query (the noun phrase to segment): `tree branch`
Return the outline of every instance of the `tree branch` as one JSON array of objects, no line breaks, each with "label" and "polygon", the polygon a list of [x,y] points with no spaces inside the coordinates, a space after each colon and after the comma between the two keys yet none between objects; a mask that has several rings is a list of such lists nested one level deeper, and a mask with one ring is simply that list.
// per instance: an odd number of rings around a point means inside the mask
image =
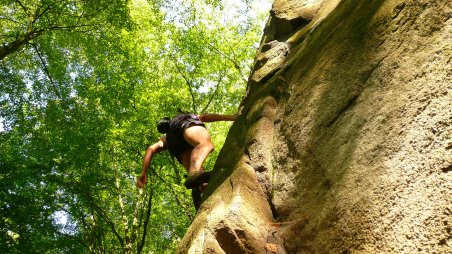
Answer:
[{"label": "tree branch", "polygon": [[174,170],[176,175],[176,180],[178,184],[181,184],[181,180],[180,182],[181,177],[180,172],[178,168],[176,163],[175,158],[174,156],[170,156],[170,162],[173,167]]},{"label": "tree branch", "polygon": [[[102,230],[103,230],[100,223],[97,222],[97,220],[94,208],[90,206],[90,210],[92,215],[93,223],[92,222],[93,227],[91,230],[91,228],[89,229],[92,234],[93,234],[95,239],[93,241],[92,239],[93,245],[99,245],[101,249],[100,253],[105,253],[104,251],[104,247],[102,241]],[[88,237],[90,237],[89,234]]]},{"label": "tree branch", "polygon": [[[42,17],[50,8],[53,5],[57,3],[55,2],[52,3],[46,6],[44,10],[42,12],[38,13],[35,14],[35,21]],[[39,10],[41,6],[37,8],[37,12]]]},{"label": "tree branch", "polygon": [[81,25],[75,24],[77,25],[69,26],[52,26],[47,28],[46,30],[56,30],[71,29],[83,27],[94,27],[94,25]]},{"label": "tree branch", "polygon": [[141,198],[143,191],[144,190],[140,188],[139,190],[138,188],[138,201],[136,205],[133,213],[132,224],[130,235],[130,244],[133,244],[138,234],[138,229],[141,223],[141,219],[139,223],[138,220],[139,222],[138,218],[139,208],[141,205],[143,199]]},{"label": "tree branch", "polygon": [[[19,0],[15,0],[18,5],[25,11],[28,17],[28,21],[26,31],[23,35],[18,30],[16,38],[12,41],[8,43],[4,43],[0,48],[0,60],[4,59],[5,57],[14,52],[32,40],[42,35],[45,31],[60,30],[73,29],[87,27],[93,27],[96,25],[84,24],[80,24],[81,16],[78,19],[75,25],[71,25],[63,26],[65,25],[52,24],[45,28],[36,29],[34,25],[37,20],[50,10],[51,6],[57,3],[54,2],[46,6],[44,10],[42,10],[43,5],[39,4],[33,14],[30,14],[30,9],[24,4]],[[76,30],[76,32],[86,32],[91,30]],[[62,14],[60,13],[55,14],[59,17]]]},{"label": "tree branch", "polygon": [[88,190],[84,193],[86,193],[89,202],[94,209],[96,211],[97,211],[101,218],[105,221],[112,231],[121,245],[122,248],[124,248],[124,241],[122,237],[120,236],[115,227],[115,225],[110,219],[106,213],[101,207],[96,204],[95,205],[94,199]]},{"label": "tree branch", "polygon": [[41,8],[41,5],[38,5],[36,9],[33,14],[34,15],[29,15],[27,12],[28,18],[27,33],[25,34],[32,34],[34,31],[34,27],[33,27],[35,22],[36,22],[38,16]]},{"label": "tree branch", "polygon": [[235,60],[236,58],[236,54],[234,50],[236,46],[237,45],[245,38],[243,37],[238,38],[237,42],[234,44],[230,43],[228,38],[222,33],[220,33],[220,36],[228,43],[224,44],[229,48],[231,52],[234,57]]},{"label": "tree branch", "polygon": [[189,208],[185,207],[187,206],[182,205],[182,203],[179,199],[174,190],[167,181],[163,179],[160,175],[159,176],[151,166],[150,168],[152,173],[154,173],[157,177],[159,179],[169,188],[176,200],[176,203],[180,206],[185,210],[188,217],[192,220],[193,218],[194,217],[190,215]]},{"label": "tree branch", "polygon": [[[115,182],[114,186],[115,186],[117,192],[119,205],[121,213],[123,227],[124,229],[124,243],[123,248],[126,254],[131,248],[132,242],[130,241],[129,230],[129,222],[127,218],[127,214],[125,210],[125,206],[124,203],[121,193],[120,184],[118,174],[118,170],[116,165],[114,165],[115,172],[114,173]],[[112,153],[115,154],[115,147],[113,147],[114,152]]]},{"label": "tree branch", "polygon": [[14,23],[19,23],[19,22],[11,18],[0,16],[0,19],[6,20]]},{"label": "tree branch", "polygon": [[210,43],[201,35],[199,35],[199,38],[206,43],[206,44],[220,55],[224,57],[233,64],[234,68],[240,73],[240,75],[245,83],[249,82],[248,81],[244,75],[241,68],[237,62],[238,61],[236,61],[227,55],[216,47]]},{"label": "tree branch", "polygon": [[213,99],[217,92],[222,80],[223,79],[225,75],[225,71],[223,71],[220,75],[220,77],[216,85],[216,87],[210,98],[208,102],[201,112],[202,113],[200,114],[205,113],[205,112],[210,105]]},{"label": "tree branch", "polygon": [[28,9],[21,1],[17,0],[14,1],[19,4],[19,5],[25,12],[25,14],[26,12],[28,16]]},{"label": "tree branch", "polygon": [[63,101],[62,97],[57,88],[57,86],[52,77],[51,76],[46,63],[45,62],[43,57],[36,44],[33,43],[31,44],[36,51],[43,67],[44,71],[49,79],[53,87],[54,92],[57,97],[63,102]]},{"label": "tree branch", "polygon": [[170,57],[177,70],[179,73],[183,78],[188,86],[190,94],[192,98],[192,100],[193,114],[197,114],[196,105],[196,103],[194,95],[192,88],[191,82],[189,80],[184,74],[178,65],[176,61],[171,54]]},{"label": "tree branch", "polygon": [[30,33],[26,33],[22,36],[18,36],[15,40],[0,47],[0,60],[4,59],[5,57],[14,52],[27,43],[31,40],[40,36],[44,31],[45,30],[34,30]]},{"label": "tree branch", "polygon": [[80,239],[76,237],[59,231],[55,229],[54,228],[54,232],[65,237],[75,240],[81,244],[91,253],[95,253],[95,252],[91,250],[89,246]]},{"label": "tree branch", "polygon": [[151,187],[148,201],[147,205],[146,216],[143,227],[143,235],[140,242],[137,247],[137,253],[139,254],[142,252],[145,242],[147,234],[147,227],[149,223],[152,210],[152,202],[153,192],[153,188]]}]

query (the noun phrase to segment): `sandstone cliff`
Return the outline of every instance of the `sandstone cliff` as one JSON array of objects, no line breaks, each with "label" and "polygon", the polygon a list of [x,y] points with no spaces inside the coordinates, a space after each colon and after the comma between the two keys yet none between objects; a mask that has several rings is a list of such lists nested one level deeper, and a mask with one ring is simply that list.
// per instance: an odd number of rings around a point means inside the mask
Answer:
[{"label": "sandstone cliff", "polygon": [[452,38],[451,1],[437,0],[275,0],[242,106],[242,114],[232,127],[218,159],[201,208],[179,247],[179,253],[449,253],[452,249],[452,88],[451,75]]}]

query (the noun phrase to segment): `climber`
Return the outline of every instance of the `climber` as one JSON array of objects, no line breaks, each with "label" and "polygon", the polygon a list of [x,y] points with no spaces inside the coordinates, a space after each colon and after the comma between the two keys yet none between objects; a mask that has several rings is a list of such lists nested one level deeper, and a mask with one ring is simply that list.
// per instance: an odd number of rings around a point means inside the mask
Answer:
[{"label": "climber", "polygon": [[184,183],[185,187],[192,190],[192,194],[196,209],[200,202],[200,194],[207,185],[208,180],[210,176],[210,172],[206,172],[201,166],[209,154],[214,150],[214,146],[211,141],[210,136],[204,124],[205,122],[228,121],[234,121],[237,115],[202,114],[198,116],[194,114],[185,113],[181,113],[174,118],[164,117],[157,124],[157,128],[159,132],[166,135],[161,137],[159,141],[148,147],[144,159],[141,174],[136,183],[137,187],[142,188],[146,185],[146,173],[152,159],[155,154],[168,149],[171,154],[176,157],[179,163],[187,170],[188,176]]}]

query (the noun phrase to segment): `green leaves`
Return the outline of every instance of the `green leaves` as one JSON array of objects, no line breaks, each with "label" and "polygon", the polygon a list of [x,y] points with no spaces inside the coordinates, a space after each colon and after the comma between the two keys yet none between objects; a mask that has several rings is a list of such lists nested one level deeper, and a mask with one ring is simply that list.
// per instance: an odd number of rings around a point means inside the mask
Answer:
[{"label": "green leaves", "polygon": [[2,43],[0,47],[0,60],[21,49],[24,50],[28,43],[43,36],[52,36],[52,32],[77,33],[95,33],[106,26],[110,25],[122,27],[130,27],[131,24],[128,18],[126,1],[112,1],[104,0],[100,1],[88,0],[67,0],[63,1],[47,0],[34,1],[20,0],[13,1],[4,1],[0,13],[0,32]]},{"label": "green leaves", "polygon": [[[234,114],[244,91],[256,44],[260,36],[262,19],[256,19],[249,4],[237,9],[220,2],[192,1],[147,1],[143,0],[123,1],[66,0],[62,1],[0,1],[0,51],[2,55],[0,62],[0,118],[5,129],[0,134],[0,215],[0,248],[7,253],[38,252],[96,253],[139,252],[173,253],[195,213],[189,191],[182,186],[185,171],[167,152],[156,155],[152,162],[147,188],[141,191],[134,187],[146,147],[160,139],[154,125],[163,116],[175,116],[179,108],[199,114],[205,112]],[[211,170],[231,123],[213,123],[208,125],[216,150],[204,164],[206,169]]]}]

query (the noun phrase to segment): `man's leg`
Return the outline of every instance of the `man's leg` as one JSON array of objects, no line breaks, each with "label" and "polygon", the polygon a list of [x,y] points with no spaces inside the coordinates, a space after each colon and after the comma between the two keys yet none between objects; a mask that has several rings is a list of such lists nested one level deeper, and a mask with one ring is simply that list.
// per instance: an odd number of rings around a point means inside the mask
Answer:
[{"label": "man's leg", "polygon": [[[196,175],[198,176],[192,176],[186,180],[184,184],[187,188],[191,189],[195,188],[199,186],[199,191],[203,192],[207,186],[207,183],[210,177],[210,172],[208,172],[201,174]],[[189,172],[191,159],[192,149],[191,149],[184,151],[181,156],[181,163],[187,171],[188,172]],[[203,167],[201,167],[199,171],[195,173],[204,172],[205,172],[205,171]]]},{"label": "man's leg", "polygon": [[190,155],[190,165],[188,171],[189,176],[190,176],[200,171],[203,163],[209,154],[214,150],[214,146],[211,141],[210,136],[207,129],[202,126],[191,126],[184,131],[184,138],[193,148]]},{"label": "man's leg", "polygon": [[[201,195],[204,190],[207,186],[207,183],[203,182],[205,183],[201,183],[198,187],[195,187],[191,189],[192,193],[192,198],[196,211],[198,210],[200,205],[201,205]],[[190,166],[190,159],[192,150],[191,149],[184,152],[181,157],[181,163],[187,171],[188,173]],[[204,171],[203,167],[199,170]]]}]

